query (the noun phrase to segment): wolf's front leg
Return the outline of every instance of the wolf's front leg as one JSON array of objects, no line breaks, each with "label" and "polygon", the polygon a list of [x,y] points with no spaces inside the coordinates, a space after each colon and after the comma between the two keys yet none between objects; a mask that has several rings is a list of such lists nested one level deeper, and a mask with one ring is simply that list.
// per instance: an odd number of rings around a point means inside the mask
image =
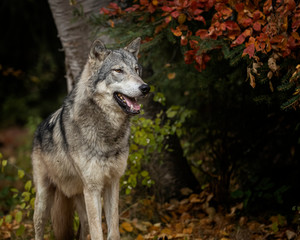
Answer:
[{"label": "wolf's front leg", "polygon": [[88,220],[90,231],[91,239],[94,240],[103,240],[102,226],[101,221],[102,223],[101,212],[102,211],[101,204],[101,190],[94,190],[84,189],[84,199],[85,201]]},{"label": "wolf's front leg", "polygon": [[109,185],[105,186],[104,193],[104,207],[106,219],[108,227],[108,240],[118,240],[120,239],[119,226],[119,214],[118,210],[119,198],[119,179],[117,178],[118,179],[113,179]]}]

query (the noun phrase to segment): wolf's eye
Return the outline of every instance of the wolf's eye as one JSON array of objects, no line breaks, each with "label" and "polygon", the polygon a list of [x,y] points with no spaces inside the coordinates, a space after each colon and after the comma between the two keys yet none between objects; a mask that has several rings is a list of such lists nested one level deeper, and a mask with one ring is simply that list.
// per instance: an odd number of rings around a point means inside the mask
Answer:
[{"label": "wolf's eye", "polygon": [[119,73],[123,73],[123,70],[121,69],[114,69],[115,72]]},{"label": "wolf's eye", "polygon": [[137,67],[135,67],[135,70],[138,74],[139,72],[139,68]]}]

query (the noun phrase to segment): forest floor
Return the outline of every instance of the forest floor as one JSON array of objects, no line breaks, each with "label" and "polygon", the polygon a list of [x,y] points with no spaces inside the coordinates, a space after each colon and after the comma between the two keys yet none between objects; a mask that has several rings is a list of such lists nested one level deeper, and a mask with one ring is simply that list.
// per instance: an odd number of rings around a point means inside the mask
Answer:
[{"label": "forest floor", "polygon": [[[120,200],[120,231],[122,240],[146,240],[150,239],[159,240],[175,239],[194,240],[262,240],[277,239],[300,240],[300,212],[294,211],[294,218],[284,216],[277,214],[273,215],[249,216],[242,215],[245,211],[242,203],[237,204],[226,210],[221,206],[216,207],[213,203],[214,196],[209,191],[205,190],[200,193],[193,193],[188,189],[181,189],[182,195],[180,199],[173,199],[168,202],[164,203],[159,202],[155,197],[147,196],[146,192],[138,194],[125,195],[121,195]],[[7,211],[10,219],[6,216],[0,216],[0,239],[34,239],[34,234],[32,218],[32,210],[27,211],[20,204]],[[0,149],[1,152],[12,157],[20,145],[24,145],[24,141],[15,142],[15,138],[11,138],[11,136],[24,136],[21,138],[26,139],[27,133],[19,129],[13,129],[6,134],[1,134],[4,139],[0,139],[2,143],[9,143],[10,148]],[[5,185],[11,186],[10,177],[1,176],[2,170],[0,173],[0,193]],[[49,223],[46,229],[45,239],[50,240],[54,239]],[[104,233],[107,234],[107,227],[103,218],[102,224]],[[30,152],[30,146],[21,152],[22,156]],[[75,229],[78,228],[78,219],[74,221]],[[2,203],[1,202],[0,209],[4,212]],[[15,188],[17,188],[17,182],[13,182]],[[20,216],[20,211],[25,214]],[[23,185],[24,181],[18,183]]]},{"label": "forest floor", "polygon": [[[244,204],[239,204],[231,208],[230,212],[225,213],[223,208],[216,209],[210,205],[213,195],[205,191],[199,194],[191,194],[180,200],[173,199],[169,202],[162,204],[156,202],[154,197],[140,200],[136,200],[131,196],[121,196],[120,223],[120,227],[121,239],[126,240],[136,239],[139,240],[155,239],[153,240],[181,239],[188,240],[192,239],[197,240],[254,240],[277,239],[289,239],[300,240],[300,227],[296,224],[289,224],[284,216],[277,215],[266,218],[258,218],[243,216],[240,214]],[[15,232],[21,225],[14,220],[10,223],[3,222],[0,228],[0,239],[33,239],[33,224],[31,220],[23,222],[25,229],[22,236],[16,237]],[[49,225],[46,230],[45,239],[50,240],[54,238]],[[107,231],[107,227],[103,218],[103,230],[106,236]]]}]

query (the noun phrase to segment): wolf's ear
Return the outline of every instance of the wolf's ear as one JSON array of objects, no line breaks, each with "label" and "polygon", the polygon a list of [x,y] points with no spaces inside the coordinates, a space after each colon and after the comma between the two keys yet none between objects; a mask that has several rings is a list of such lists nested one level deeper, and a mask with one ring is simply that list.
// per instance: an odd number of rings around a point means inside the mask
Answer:
[{"label": "wolf's ear", "polygon": [[130,52],[137,58],[138,58],[139,48],[140,48],[141,38],[139,37],[137,38],[127,45],[124,49]]},{"label": "wolf's ear", "polygon": [[89,56],[93,59],[97,59],[101,61],[105,59],[105,58],[110,52],[111,51],[107,50],[105,46],[100,39],[96,39],[93,43],[91,47]]}]

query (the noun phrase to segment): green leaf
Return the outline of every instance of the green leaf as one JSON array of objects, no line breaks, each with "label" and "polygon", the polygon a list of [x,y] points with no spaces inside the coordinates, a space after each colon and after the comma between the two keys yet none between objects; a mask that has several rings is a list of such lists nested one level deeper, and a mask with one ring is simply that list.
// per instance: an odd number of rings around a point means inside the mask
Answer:
[{"label": "green leaf", "polygon": [[21,226],[17,229],[16,234],[18,236],[24,235],[23,234],[25,230],[25,226],[22,224],[23,225],[19,225]]},{"label": "green leaf", "polygon": [[6,223],[10,223],[12,220],[12,216],[10,215],[6,215],[5,217],[5,221]]},{"label": "green leaf", "polygon": [[166,111],[166,113],[168,118],[172,118],[175,117],[178,112],[178,109],[176,109],[172,107],[170,108]]},{"label": "green leaf", "polygon": [[4,221],[2,217],[0,220],[0,227],[1,227]]},{"label": "green leaf", "polygon": [[15,188],[11,188],[10,191],[13,192],[18,193],[19,191],[19,190]]},{"label": "green leaf", "polygon": [[[2,165],[3,167],[7,166],[7,160],[2,160]],[[0,158],[1,158],[1,157],[0,156]]]},{"label": "green leaf", "polygon": [[24,192],[23,191],[22,196],[24,200],[25,202],[26,200],[26,202],[30,200],[30,194],[31,196],[30,192]]},{"label": "green leaf", "polygon": [[20,223],[22,220],[23,213],[20,211],[18,211],[15,216],[15,219],[17,223]]},{"label": "green leaf", "polygon": [[34,208],[35,200],[34,196],[32,199],[31,197],[30,204],[31,208],[32,207],[33,210]]},{"label": "green leaf", "polygon": [[146,171],[142,171],[141,174],[141,176],[146,177],[150,174]]},{"label": "green leaf", "polygon": [[127,196],[128,195],[131,193],[131,188],[127,188],[125,192]]},{"label": "green leaf", "polygon": [[18,170],[18,177],[21,179],[24,177],[25,173],[23,170]]},{"label": "green leaf", "polygon": [[30,191],[30,190],[32,186],[32,181],[30,180],[28,180],[25,185],[25,190]]}]

